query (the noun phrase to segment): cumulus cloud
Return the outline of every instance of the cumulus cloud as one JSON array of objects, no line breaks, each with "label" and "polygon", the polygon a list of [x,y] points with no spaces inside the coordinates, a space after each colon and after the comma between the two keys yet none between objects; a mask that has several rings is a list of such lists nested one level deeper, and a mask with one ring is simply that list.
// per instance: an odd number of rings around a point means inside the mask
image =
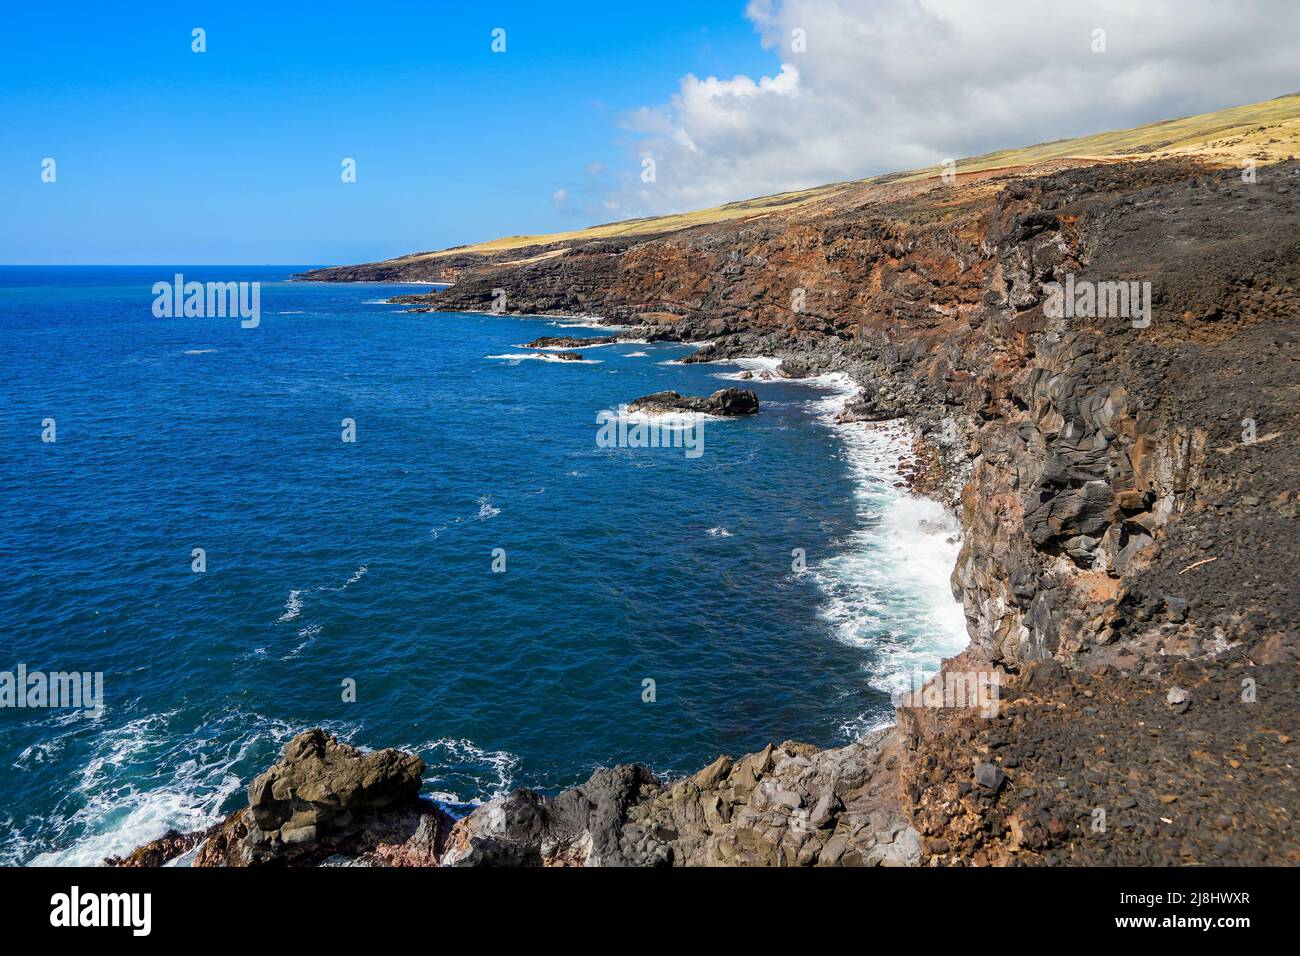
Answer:
[{"label": "cumulus cloud", "polygon": [[656,182],[631,181],[619,198],[625,206],[648,212],[666,212],[936,163],[944,159],[1112,129],[1266,99],[1296,90],[1295,50],[1300,49],[1300,21],[1290,0],[1143,0],[1098,0],[1048,3],[1029,0],[752,0],[746,12],[764,46],[780,58],[771,76],[683,77],[675,95],[622,117],[637,156],[656,159]]}]

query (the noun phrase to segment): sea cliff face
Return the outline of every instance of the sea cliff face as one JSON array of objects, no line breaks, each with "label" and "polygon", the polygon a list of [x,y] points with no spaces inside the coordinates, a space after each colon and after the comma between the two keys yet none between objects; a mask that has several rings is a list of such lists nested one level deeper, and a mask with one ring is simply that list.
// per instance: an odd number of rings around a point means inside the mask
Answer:
[{"label": "sea cliff face", "polygon": [[[916,431],[912,487],[958,509],[965,533],[951,588],[964,605],[971,645],[927,689],[961,678],[996,684],[996,707],[941,706],[944,696],[919,692],[898,709],[898,725],[847,747],[823,751],[795,741],[717,762],[688,779],[663,784],[637,765],[612,768],[553,798],[518,790],[453,823],[413,797],[346,817],[332,844],[257,858],[250,847],[278,846],[254,811],[239,811],[199,850],[199,863],[322,861],[323,853],[368,863],[604,865],[763,865],[1300,862],[1296,749],[1300,596],[1296,588],[1297,360],[1300,355],[1300,163],[1260,167],[1256,181],[1187,159],[1070,163],[961,177],[884,184],[799,210],[677,232],[456,258],[456,284],[446,291],[400,298],[416,310],[598,315],[640,338],[703,343],[690,361],[774,355],[789,378],[843,370],[862,387],[844,416],[867,429],[878,419],[906,416]],[[382,264],[308,274],[326,280],[426,278]],[[407,815],[378,837],[392,813]]]}]

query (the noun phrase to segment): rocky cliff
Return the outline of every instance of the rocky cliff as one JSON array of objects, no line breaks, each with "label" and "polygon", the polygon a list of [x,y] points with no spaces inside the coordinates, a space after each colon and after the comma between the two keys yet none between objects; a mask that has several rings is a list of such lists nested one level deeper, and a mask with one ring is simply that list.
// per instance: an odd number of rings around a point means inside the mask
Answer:
[{"label": "rocky cliff", "polygon": [[[916,429],[913,486],[958,508],[966,534],[951,586],[964,605],[971,645],[926,690],[972,675],[999,683],[996,709],[944,705],[922,690],[898,709],[898,726],[845,748],[823,750],[793,742],[716,762],[685,781],[660,782],[639,766],[617,766],[554,798],[518,790],[453,823],[411,792],[380,808],[328,796],[332,816],[277,794],[275,821],[258,809],[267,785],[199,850],[199,863],[314,862],[337,856],[373,863],[603,865],[1099,864],[1300,863],[1296,745],[1300,603],[1296,587],[1297,363],[1300,353],[1300,163],[1261,165],[1254,181],[1191,156],[1142,161],[1069,161],[941,178],[878,182],[788,211],[676,231],[459,257],[452,289],[400,298],[415,310],[599,315],[642,338],[703,343],[691,361],[773,354],[788,377],[843,370],[862,386],[845,415],[867,429],[878,419],[905,416]],[[314,276],[321,279],[381,278],[368,266]]]}]

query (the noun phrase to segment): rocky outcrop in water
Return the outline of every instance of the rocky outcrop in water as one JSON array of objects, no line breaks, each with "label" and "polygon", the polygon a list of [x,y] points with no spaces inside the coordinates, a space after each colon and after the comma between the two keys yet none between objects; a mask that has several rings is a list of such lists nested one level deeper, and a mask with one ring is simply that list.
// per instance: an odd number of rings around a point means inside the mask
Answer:
[{"label": "rocky outcrop in water", "polygon": [[612,344],[620,340],[615,336],[576,337],[572,336],[543,336],[521,346],[525,348],[540,349],[550,349],[555,348],[576,349],[598,345]]},{"label": "rocky outcrop in water", "polygon": [[756,414],[759,408],[759,402],[755,391],[727,388],[715,392],[706,398],[691,396],[683,396],[674,391],[662,391],[636,399],[628,405],[628,412],[656,415],[669,414],[696,413],[728,417],[735,417]]}]

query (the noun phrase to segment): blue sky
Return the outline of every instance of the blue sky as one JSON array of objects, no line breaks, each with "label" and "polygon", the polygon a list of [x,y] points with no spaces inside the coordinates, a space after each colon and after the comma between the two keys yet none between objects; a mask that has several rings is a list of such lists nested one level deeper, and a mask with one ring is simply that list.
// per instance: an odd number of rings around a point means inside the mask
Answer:
[{"label": "blue sky", "polygon": [[[351,263],[510,235],[548,232],[789,190],[1263,100],[1296,90],[1300,23],[1290,0],[859,0],[678,0],[529,3],[500,0],[345,3],[114,3],[80,0],[48,5],[9,1],[0,13],[0,263]],[[654,156],[659,178],[648,186],[639,181],[642,155]],[[194,27],[206,29],[207,53],[190,51]],[[357,182],[339,179],[344,157],[357,160]],[[492,30],[506,29],[506,53],[492,53]],[[55,183],[40,180],[45,157],[58,163]]]},{"label": "blue sky", "polygon": [[[683,74],[773,70],[779,58],[761,48],[740,3],[407,3],[403,4],[122,3],[5,4],[0,38],[0,263],[228,262],[354,262],[516,233],[569,229],[603,219],[577,208],[557,209],[553,194],[563,188],[573,197],[639,168],[618,118],[643,103],[662,100]],[[357,159],[357,183],[340,182],[342,158]],[[207,31],[207,53],[191,52],[191,29]],[[506,29],[506,54],[491,53],[491,30]],[[57,182],[40,181],[43,158],[57,160]]]}]

